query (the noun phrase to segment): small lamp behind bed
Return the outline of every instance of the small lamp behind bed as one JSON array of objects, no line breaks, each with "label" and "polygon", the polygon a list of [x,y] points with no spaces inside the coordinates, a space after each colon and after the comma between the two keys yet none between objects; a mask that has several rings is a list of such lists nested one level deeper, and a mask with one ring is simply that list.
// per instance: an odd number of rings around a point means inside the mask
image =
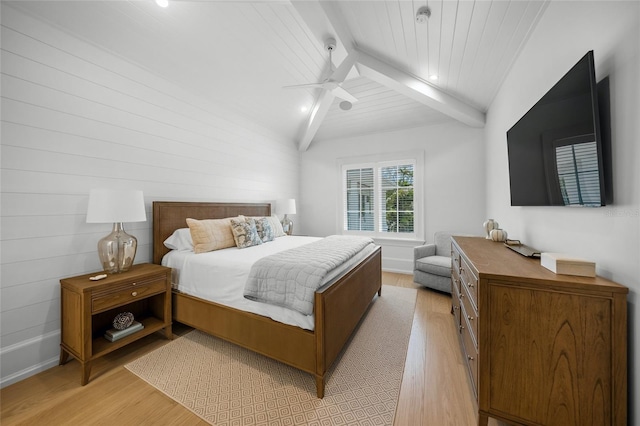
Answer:
[{"label": "small lamp behind bed", "polygon": [[288,218],[287,214],[296,214],[296,204],[295,199],[286,199],[282,200],[278,200],[276,203],[276,214],[284,214],[282,221],[283,231],[288,235],[292,235],[293,231],[293,224],[292,220]]}]

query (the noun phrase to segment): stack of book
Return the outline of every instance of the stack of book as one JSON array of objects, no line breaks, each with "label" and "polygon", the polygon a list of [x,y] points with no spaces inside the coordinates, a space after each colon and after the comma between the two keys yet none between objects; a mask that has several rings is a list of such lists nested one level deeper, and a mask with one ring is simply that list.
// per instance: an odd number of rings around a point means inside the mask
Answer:
[{"label": "stack of book", "polygon": [[107,331],[104,336],[108,341],[114,342],[118,340],[136,332],[144,328],[143,324],[137,321],[133,321],[133,323],[128,327],[124,329],[120,330],[113,328]]}]

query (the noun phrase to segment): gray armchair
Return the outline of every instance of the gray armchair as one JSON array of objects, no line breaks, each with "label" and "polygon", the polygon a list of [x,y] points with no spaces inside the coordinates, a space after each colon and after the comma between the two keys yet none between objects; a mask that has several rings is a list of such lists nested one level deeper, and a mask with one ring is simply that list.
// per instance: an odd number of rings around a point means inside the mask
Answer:
[{"label": "gray armchair", "polygon": [[414,282],[429,288],[448,293],[451,293],[451,236],[455,234],[452,232],[436,232],[434,235],[434,242],[425,245],[414,247]]}]

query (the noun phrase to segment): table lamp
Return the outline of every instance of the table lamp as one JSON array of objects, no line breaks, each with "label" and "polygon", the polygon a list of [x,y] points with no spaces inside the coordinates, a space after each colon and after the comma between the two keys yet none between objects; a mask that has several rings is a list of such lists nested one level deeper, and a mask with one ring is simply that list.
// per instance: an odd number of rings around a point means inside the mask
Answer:
[{"label": "table lamp", "polygon": [[129,270],[133,263],[137,248],[137,239],[133,236],[126,233],[123,227],[123,222],[141,222],[146,221],[146,215],[143,192],[138,190],[123,190],[94,189],[90,191],[86,223],[113,223],[113,231],[98,242],[98,254],[103,268],[106,273],[120,273]]},{"label": "table lamp", "polygon": [[279,214],[284,214],[282,221],[283,231],[288,235],[292,235],[293,231],[293,224],[292,220],[288,218],[287,214],[296,214],[296,204],[295,199],[286,199],[282,200],[278,200],[276,203],[276,212]]}]

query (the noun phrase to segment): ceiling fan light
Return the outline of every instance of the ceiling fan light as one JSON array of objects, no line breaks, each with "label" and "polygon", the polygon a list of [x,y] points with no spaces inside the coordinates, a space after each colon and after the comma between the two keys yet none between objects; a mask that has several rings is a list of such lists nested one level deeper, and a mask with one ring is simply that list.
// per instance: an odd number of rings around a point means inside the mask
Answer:
[{"label": "ceiling fan light", "polygon": [[352,103],[348,101],[341,101],[339,105],[340,109],[344,110],[345,111],[350,110],[352,107]]}]

